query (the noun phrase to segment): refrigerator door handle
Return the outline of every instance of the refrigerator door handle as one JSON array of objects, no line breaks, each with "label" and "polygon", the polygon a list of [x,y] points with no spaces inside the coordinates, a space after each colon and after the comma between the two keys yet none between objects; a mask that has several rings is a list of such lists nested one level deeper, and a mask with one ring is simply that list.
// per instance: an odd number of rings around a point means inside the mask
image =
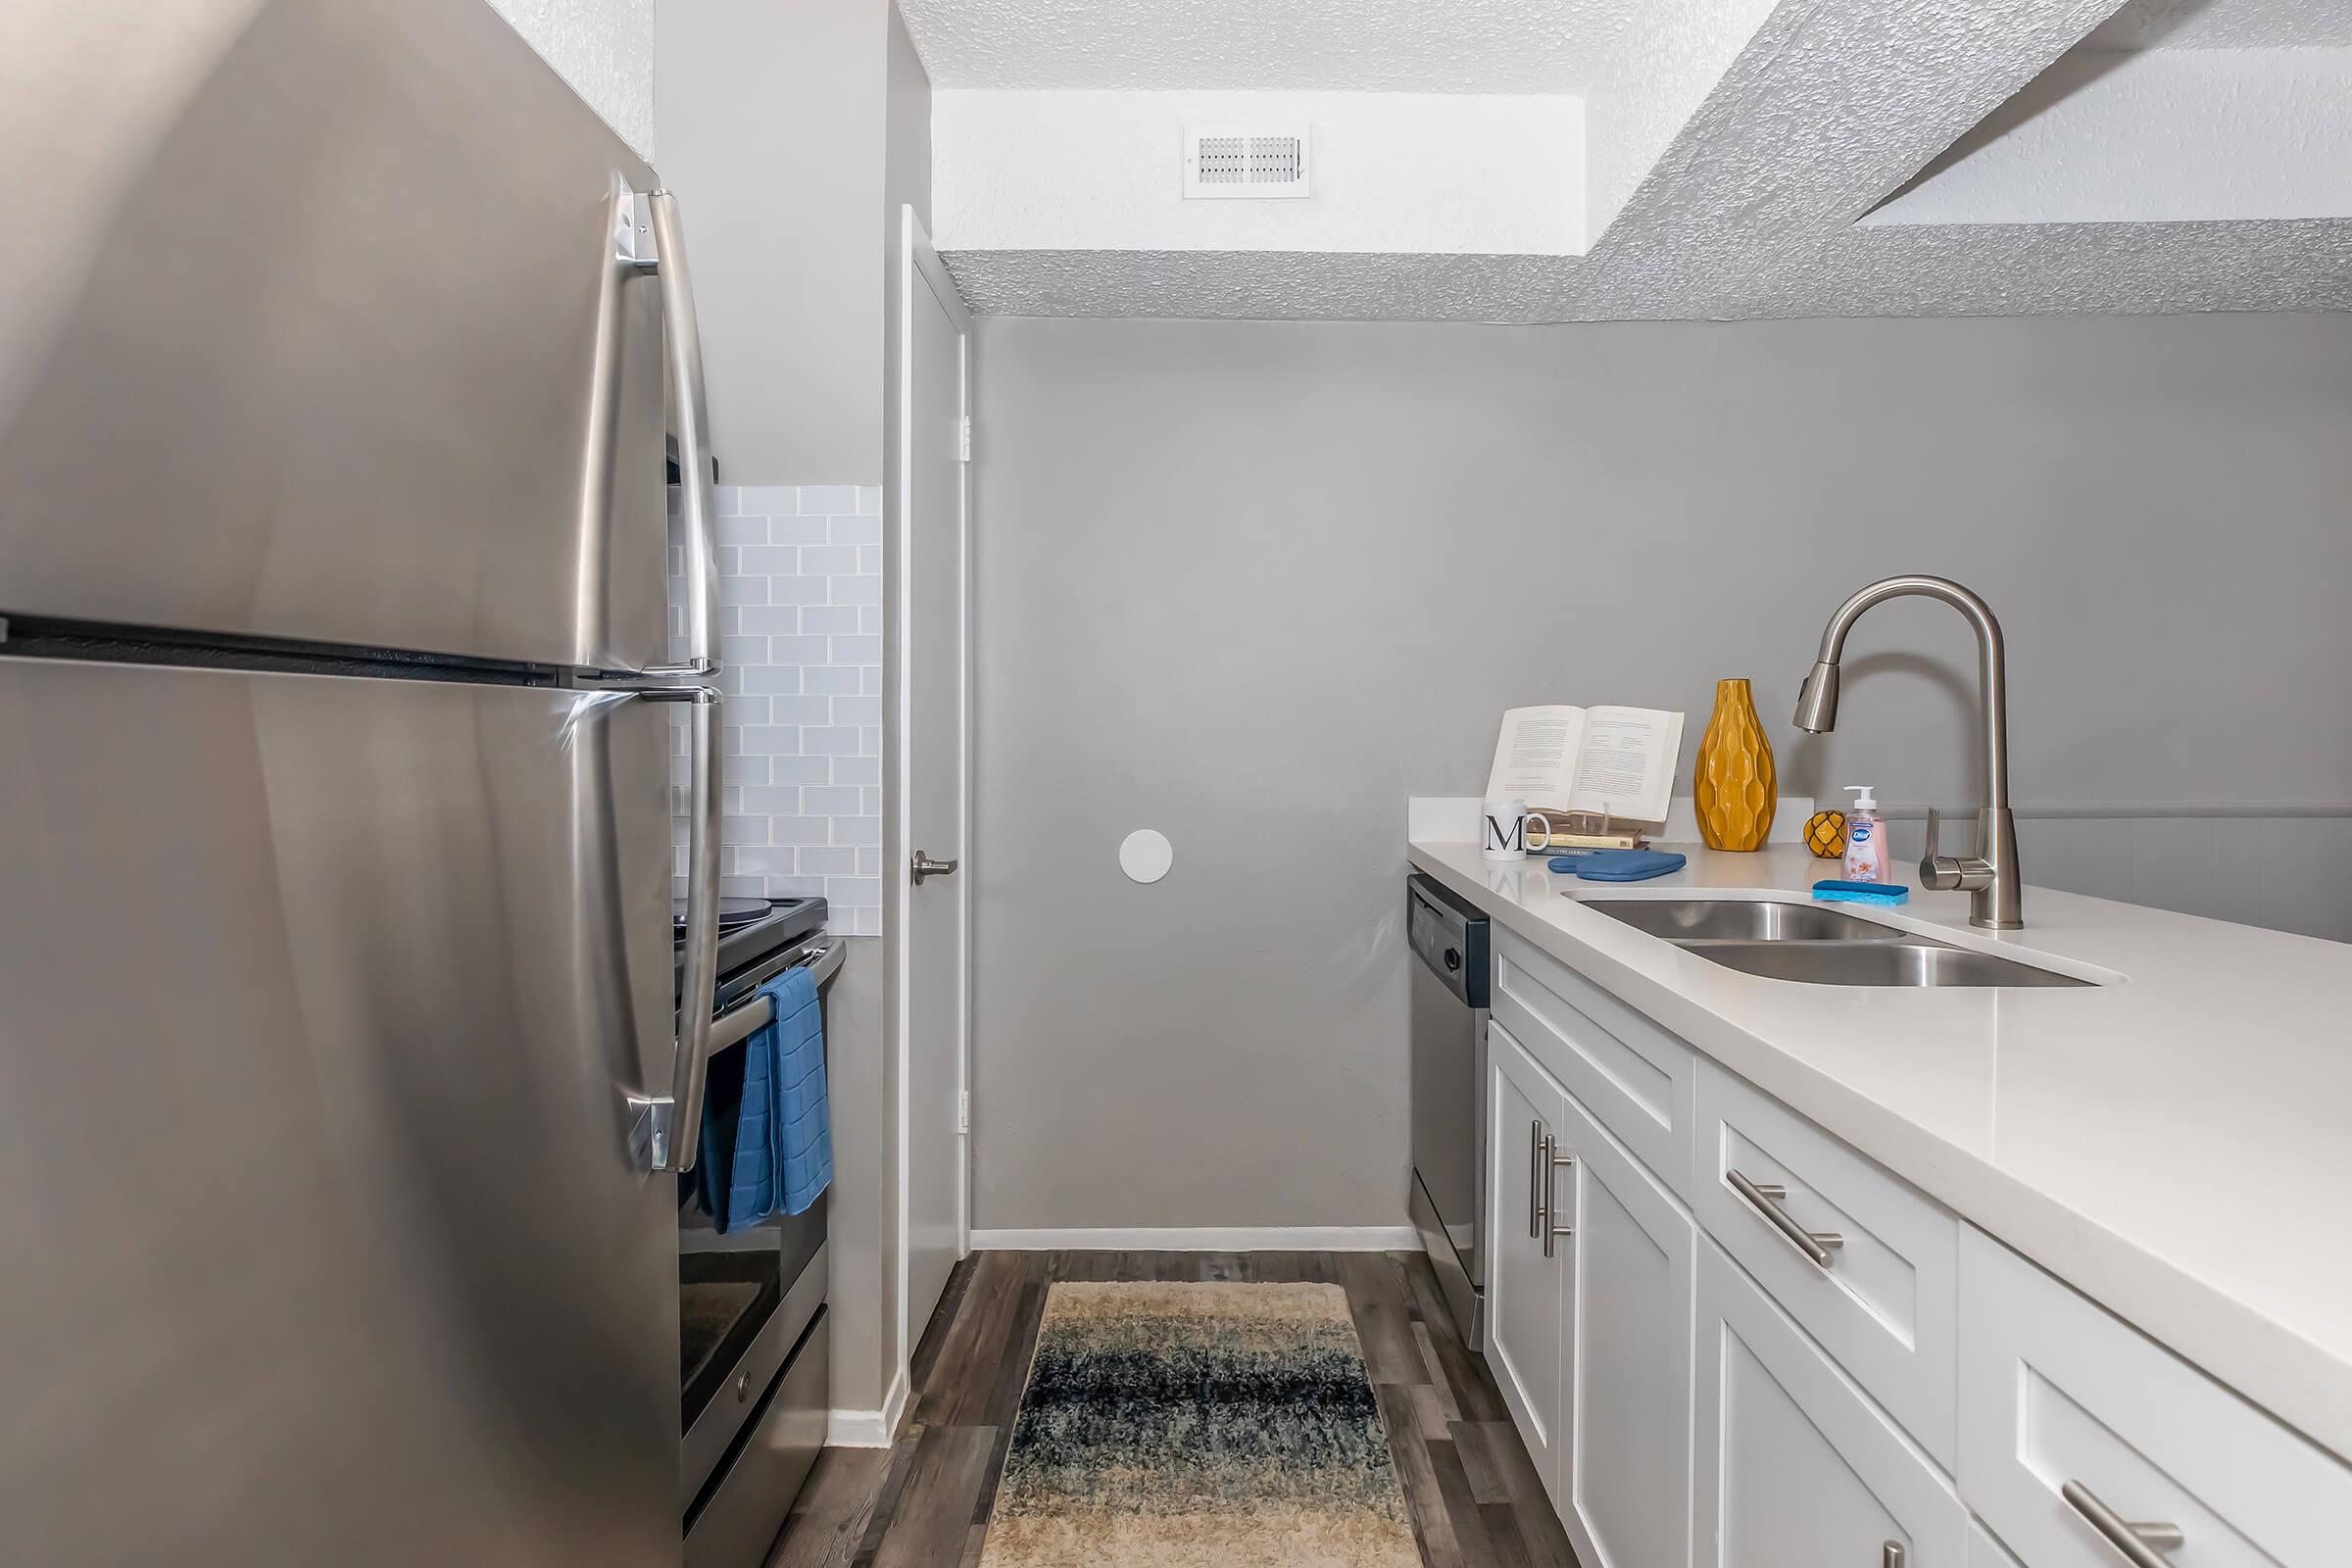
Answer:
[{"label": "refrigerator door handle", "polygon": [[657,255],[652,267],[660,278],[663,308],[665,351],[676,409],[677,455],[681,479],[687,593],[687,656],[683,662],[652,666],[647,674],[708,676],[719,667],[717,630],[718,588],[712,466],[699,328],[677,199],[664,188],[647,198]]},{"label": "refrigerator door handle", "polygon": [[719,746],[722,733],[722,695],[710,686],[612,682],[606,687],[650,700],[689,703],[689,833],[685,956],[674,1035],[672,1080],[668,1096],[629,1096],[633,1118],[630,1141],[650,1171],[682,1173],[692,1170],[698,1160],[716,987],[721,784]]}]

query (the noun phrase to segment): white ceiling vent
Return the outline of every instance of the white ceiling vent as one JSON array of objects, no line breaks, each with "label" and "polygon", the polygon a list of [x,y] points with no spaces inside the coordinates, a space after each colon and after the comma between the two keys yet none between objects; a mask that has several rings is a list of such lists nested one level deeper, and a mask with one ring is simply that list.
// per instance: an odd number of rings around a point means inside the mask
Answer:
[{"label": "white ceiling vent", "polygon": [[1306,125],[1219,125],[1187,126],[1185,132],[1183,195],[1187,198],[1301,198],[1309,195],[1309,139]]}]

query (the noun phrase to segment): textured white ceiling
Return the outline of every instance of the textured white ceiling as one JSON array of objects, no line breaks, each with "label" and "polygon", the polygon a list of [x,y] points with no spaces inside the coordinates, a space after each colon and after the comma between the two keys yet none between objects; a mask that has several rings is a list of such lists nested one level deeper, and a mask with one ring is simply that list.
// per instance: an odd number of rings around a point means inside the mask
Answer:
[{"label": "textured white ceiling", "polygon": [[2352,0],[2133,0],[2092,33],[2084,47],[2108,50],[2166,48],[2203,49],[2352,46]]},{"label": "textured white ceiling", "polygon": [[1326,90],[1526,93],[1575,91],[1589,81],[1592,49],[1618,24],[1617,0],[899,0],[935,88]]},{"label": "textured white ceiling", "polygon": [[[1770,10],[1584,257],[1243,251],[961,248],[943,230],[940,245],[973,308],[990,314],[1553,320],[2352,308],[2352,220],[1926,224],[1858,227],[1856,222],[2112,17],[2118,0],[1782,0]],[[1070,0],[916,0],[943,13],[1055,8],[1070,23]],[[1116,0],[1107,9],[1133,21],[1143,0]],[[1490,21],[1524,8],[1481,5],[1474,14]],[[1389,21],[1435,8],[1396,2]],[[2218,5],[2276,6],[2279,0],[2214,0]],[[1369,0],[1345,0],[1344,11],[1364,18]]]},{"label": "textured white ceiling", "polygon": [[986,315],[1278,319],[1318,318],[1550,322],[1630,319],[1987,316],[2352,310],[2352,220],[2244,223],[1903,226],[1852,230],[1746,278],[1676,292],[1627,290],[1589,258],[1303,253],[998,251],[948,254],[946,260],[970,310]]},{"label": "textured white ceiling", "polygon": [[488,0],[579,94],[641,156],[651,159],[654,149],[654,0]]}]

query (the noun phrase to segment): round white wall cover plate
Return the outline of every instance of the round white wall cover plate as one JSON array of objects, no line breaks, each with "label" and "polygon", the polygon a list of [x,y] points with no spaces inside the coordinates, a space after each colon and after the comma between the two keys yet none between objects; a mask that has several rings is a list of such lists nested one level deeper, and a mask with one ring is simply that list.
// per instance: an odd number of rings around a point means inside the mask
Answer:
[{"label": "round white wall cover plate", "polygon": [[1153,883],[1163,878],[1171,868],[1173,856],[1171,843],[1164,834],[1152,829],[1139,829],[1127,836],[1120,846],[1119,859],[1122,870],[1132,880],[1141,884]]}]

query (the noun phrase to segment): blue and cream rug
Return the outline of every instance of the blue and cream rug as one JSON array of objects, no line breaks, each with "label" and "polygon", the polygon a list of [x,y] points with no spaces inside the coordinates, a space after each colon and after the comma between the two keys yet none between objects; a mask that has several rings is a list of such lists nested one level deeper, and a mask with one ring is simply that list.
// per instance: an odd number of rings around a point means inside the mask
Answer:
[{"label": "blue and cream rug", "polygon": [[1049,1290],[1036,1351],[990,1523],[982,1568],[1417,1568],[1420,1558],[1343,1288],[1332,1284],[1056,1283]]}]

